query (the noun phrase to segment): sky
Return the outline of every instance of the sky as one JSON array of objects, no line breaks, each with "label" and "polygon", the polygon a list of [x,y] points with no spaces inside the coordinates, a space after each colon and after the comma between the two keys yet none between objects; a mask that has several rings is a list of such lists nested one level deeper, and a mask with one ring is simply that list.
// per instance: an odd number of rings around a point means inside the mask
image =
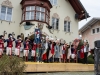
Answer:
[{"label": "sky", "polygon": [[89,14],[91,17],[86,20],[86,19],[83,20],[79,22],[79,29],[83,26],[90,20],[94,17],[100,17],[100,0],[80,0],[83,5],[84,6],[86,10]]}]

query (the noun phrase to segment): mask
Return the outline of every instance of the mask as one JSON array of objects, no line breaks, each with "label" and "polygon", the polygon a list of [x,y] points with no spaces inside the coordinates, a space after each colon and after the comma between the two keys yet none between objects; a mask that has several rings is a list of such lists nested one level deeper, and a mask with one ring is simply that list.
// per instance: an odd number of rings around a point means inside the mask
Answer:
[{"label": "mask", "polygon": [[12,36],[10,34],[10,38],[12,38]]}]

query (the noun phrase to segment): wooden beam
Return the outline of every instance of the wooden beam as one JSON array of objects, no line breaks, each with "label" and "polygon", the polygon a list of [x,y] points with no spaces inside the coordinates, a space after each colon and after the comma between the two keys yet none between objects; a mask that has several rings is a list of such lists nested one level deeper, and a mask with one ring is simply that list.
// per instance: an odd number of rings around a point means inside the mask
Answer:
[{"label": "wooden beam", "polygon": [[74,9],[77,14],[80,14],[80,10],[79,9],[74,1],[75,0],[69,0],[70,3]]},{"label": "wooden beam", "polygon": [[[29,62],[25,62],[25,63],[27,66],[25,70],[25,72],[66,72],[70,71],[73,72],[75,71],[78,72],[76,71],[81,72],[84,71],[82,72],[86,71],[84,72],[89,71],[94,71],[94,64],[87,64],[73,63],[39,63]],[[81,65],[81,69],[80,67]]]}]

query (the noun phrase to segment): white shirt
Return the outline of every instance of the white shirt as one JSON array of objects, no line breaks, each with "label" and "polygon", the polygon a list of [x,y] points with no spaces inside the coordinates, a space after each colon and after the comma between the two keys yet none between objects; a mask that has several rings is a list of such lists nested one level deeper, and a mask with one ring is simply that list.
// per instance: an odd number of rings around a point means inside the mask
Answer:
[{"label": "white shirt", "polygon": [[46,49],[48,49],[48,43],[46,41],[45,48]]},{"label": "white shirt", "polygon": [[84,54],[86,51],[86,46],[84,46]]}]

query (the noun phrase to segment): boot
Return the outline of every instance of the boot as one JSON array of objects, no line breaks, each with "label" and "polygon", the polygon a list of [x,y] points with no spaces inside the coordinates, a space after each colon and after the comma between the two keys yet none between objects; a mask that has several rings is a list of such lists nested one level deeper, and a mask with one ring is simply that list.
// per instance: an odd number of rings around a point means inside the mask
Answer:
[{"label": "boot", "polygon": [[28,62],[28,56],[26,56],[26,62]]},{"label": "boot", "polygon": [[1,59],[2,55],[0,55],[0,57]]}]

